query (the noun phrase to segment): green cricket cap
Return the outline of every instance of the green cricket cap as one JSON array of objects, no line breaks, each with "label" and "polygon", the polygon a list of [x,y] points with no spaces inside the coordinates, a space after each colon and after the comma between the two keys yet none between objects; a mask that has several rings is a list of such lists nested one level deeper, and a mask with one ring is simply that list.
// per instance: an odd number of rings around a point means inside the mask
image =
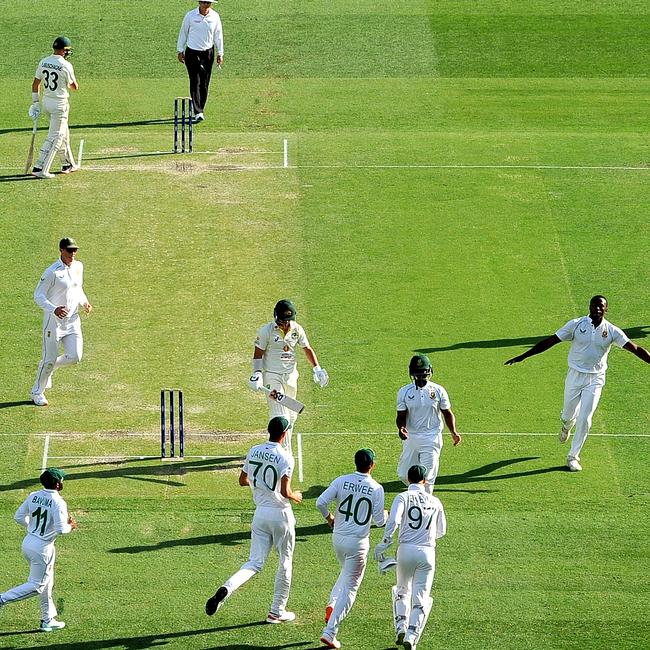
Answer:
[{"label": "green cricket cap", "polygon": [[60,250],[71,248],[72,249],[77,249],[79,248],[76,242],[73,238],[68,237],[64,237],[64,238],[60,240],[59,245]]},{"label": "green cricket cap", "polygon": [[410,467],[408,471],[408,479],[410,483],[419,483],[426,479],[428,471],[426,467],[418,464]]},{"label": "green cricket cap", "polygon": [[285,431],[289,428],[290,424],[287,418],[280,416],[276,416],[269,421],[267,430],[269,434],[275,436],[279,435]]},{"label": "green cricket cap", "polygon": [[48,474],[55,480],[62,483],[66,475],[64,471],[58,468],[47,468],[43,474]]},{"label": "green cricket cap", "polygon": [[376,455],[373,449],[369,448],[363,448],[358,450],[355,454],[354,460],[356,465],[367,466],[373,463],[375,459]]}]

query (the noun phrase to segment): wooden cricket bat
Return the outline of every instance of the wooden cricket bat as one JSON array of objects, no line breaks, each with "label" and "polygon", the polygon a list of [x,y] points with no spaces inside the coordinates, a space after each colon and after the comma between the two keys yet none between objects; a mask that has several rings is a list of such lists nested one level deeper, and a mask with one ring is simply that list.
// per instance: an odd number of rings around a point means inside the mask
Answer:
[{"label": "wooden cricket bat", "polygon": [[27,159],[25,165],[25,174],[28,174],[31,170],[33,160],[35,143],[35,139],[37,131],[39,121],[35,120],[32,132],[32,136]]},{"label": "wooden cricket bat", "polygon": [[[280,392],[276,391],[276,397],[272,398],[285,407],[299,414],[304,410],[305,406],[303,403],[295,399]],[[262,386],[262,391],[269,395],[270,395],[273,390],[265,386]]]}]

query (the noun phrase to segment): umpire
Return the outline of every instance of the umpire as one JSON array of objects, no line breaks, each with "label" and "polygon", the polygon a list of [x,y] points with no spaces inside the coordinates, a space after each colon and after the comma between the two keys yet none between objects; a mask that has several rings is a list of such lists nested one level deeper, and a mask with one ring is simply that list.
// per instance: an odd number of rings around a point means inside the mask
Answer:
[{"label": "umpire", "polygon": [[200,0],[197,8],[188,12],[183,19],[177,43],[177,59],[187,67],[190,84],[190,95],[192,100],[194,112],[194,123],[204,121],[204,108],[207,101],[209,85],[216,51],[216,61],[219,66],[223,61],[223,33],[221,20],[219,14],[210,7],[215,0]]}]

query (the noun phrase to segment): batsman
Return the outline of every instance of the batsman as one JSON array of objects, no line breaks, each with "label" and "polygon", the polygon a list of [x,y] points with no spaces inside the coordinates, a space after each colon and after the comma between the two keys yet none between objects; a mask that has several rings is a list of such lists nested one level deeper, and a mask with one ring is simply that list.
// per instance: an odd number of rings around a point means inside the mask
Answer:
[{"label": "batsman", "polygon": [[[249,380],[249,387],[256,392],[265,386],[295,399],[297,393],[298,372],[296,357],[296,347],[302,348],[313,370],[313,379],[322,389],[329,384],[328,372],[319,366],[317,357],[308,340],[304,329],[295,321],[296,309],[293,303],[287,299],[277,301],[274,310],[274,320],[259,328],[255,340],[252,367],[253,372]],[[291,438],[297,412],[287,409],[270,394],[267,398],[269,409],[269,419],[276,417],[284,417],[289,421],[290,427],[283,442],[285,449],[292,453]]]}]

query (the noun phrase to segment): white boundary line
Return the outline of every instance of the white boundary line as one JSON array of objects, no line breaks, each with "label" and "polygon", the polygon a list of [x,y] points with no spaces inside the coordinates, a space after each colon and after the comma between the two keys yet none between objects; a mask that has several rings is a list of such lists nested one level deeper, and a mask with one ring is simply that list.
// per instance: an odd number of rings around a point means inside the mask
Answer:
[{"label": "white boundary line", "polygon": [[45,471],[47,467],[50,438],[50,435],[46,435],[45,437],[43,454],[41,472]]}]

